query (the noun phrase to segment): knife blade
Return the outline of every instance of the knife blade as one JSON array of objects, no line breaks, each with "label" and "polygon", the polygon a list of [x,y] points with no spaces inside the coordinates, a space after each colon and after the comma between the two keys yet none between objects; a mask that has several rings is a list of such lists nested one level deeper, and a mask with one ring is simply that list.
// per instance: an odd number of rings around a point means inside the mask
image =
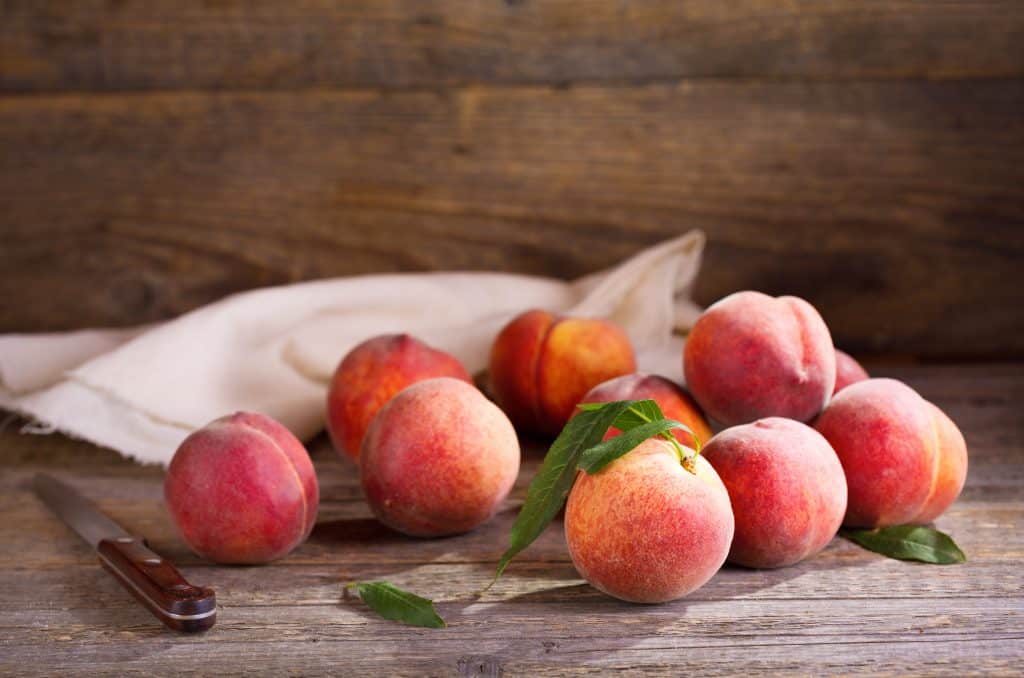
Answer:
[{"label": "knife blade", "polygon": [[191,586],[171,563],[151,550],[143,537],[131,534],[101,512],[71,486],[47,474],[37,474],[33,481],[33,489],[44,503],[96,551],[101,565],[109,572],[162,622],[171,629],[186,632],[204,631],[213,626],[216,619],[216,600],[214,591],[210,588]]}]

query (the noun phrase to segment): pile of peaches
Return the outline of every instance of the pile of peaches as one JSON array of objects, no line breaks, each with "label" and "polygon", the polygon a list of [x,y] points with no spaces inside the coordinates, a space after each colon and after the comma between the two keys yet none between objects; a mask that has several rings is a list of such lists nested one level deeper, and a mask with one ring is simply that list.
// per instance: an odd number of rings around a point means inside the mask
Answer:
[{"label": "pile of peaches", "polygon": [[[687,426],[674,432],[676,443],[697,455],[683,464],[675,444],[652,437],[594,474],[580,473],[568,496],[563,524],[569,553],[581,576],[607,594],[634,602],[661,602],[681,597],[707,582],[726,560],[752,569],[788,566],[818,553],[843,526],[865,528],[930,523],[958,497],[966,477],[967,453],[964,438],[949,417],[906,385],[893,379],[873,379],[849,356],[835,349],[824,319],[807,301],[746,291],[730,295],[706,309],[684,344],[683,367],[688,391],[665,377],[637,373],[633,348],[624,332],[611,322],[530,311],[515,318],[498,334],[491,351],[487,397],[455,358],[407,335],[382,335],[358,345],[341,360],[327,393],[327,428],[336,449],[356,463],[367,503],[381,523],[412,537],[437,537],[467,532],[489,520],[508,495],[519,473],[520,447],[516,431],[554,437],[585,403],[652,399],[666,416]],[[165,480],[165,499],[183,540],[200,556],[222,563],[265,563],[286,555],[308,537],[316,519],[319,491],[314,469],[305,448],[284,426],[261,414],[239,413],[216,420],[188,437],[176,451]]]}]

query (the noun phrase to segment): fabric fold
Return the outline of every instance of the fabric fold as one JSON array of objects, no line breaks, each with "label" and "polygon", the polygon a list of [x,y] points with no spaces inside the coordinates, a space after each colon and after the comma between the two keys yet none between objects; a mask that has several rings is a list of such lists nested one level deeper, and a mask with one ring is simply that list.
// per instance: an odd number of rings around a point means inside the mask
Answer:
[{"label": "fabric fold", "polygon": [[0,336],[0,406],[27,416],[42,426],[112,448],[141,462],[166,464],[183,437],[212,419],[239,410],[259,411],[275,418],[305,441],[323,428],[325,387],[340,358],[357,343],[381,333],[407,332],[458,357],[472,373],[485,369],[491,341],[502,326],[518,313],[533,308],[589,317],[606,317],[622,325],[636,347],[641,368],[680,378],[680,341],[672,332],[689,328],[699,312],[691,298],[705,240],[702,232],[693,231],[642,251],[613,268],[571,282],[513,274],[465,272],[369,275],[307,282],[238,293],[163,323],[135,328]]}]

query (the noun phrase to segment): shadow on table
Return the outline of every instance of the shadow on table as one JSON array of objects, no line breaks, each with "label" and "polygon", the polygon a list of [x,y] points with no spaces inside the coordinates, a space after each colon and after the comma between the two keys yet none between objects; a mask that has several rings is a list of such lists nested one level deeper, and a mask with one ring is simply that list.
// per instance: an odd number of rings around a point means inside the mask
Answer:
[{"label": "shadow on table", "polygon": [[[682,635],[694,639],[697,646],[702,645],[698,638],[707,638],[709,645],[698,651],[710,652],[726,638],[744,635],[759,601],[802,599],[820,594],[823,601],[829,596],[826,590],[810,591],[791,584],[800,577],[857,566],[860,559],[847,557],[845,547],[836,540],[820,554],[795,566],[772,570],[757,570],[727,565],[706,584],[686,597],[676,601],[650,605],[629,603],[615,599],[580,581],[571,564],[557,568],[565,578],[577,580],[496,599],[494,590],[483,598],[438,605],[441,613],[453,626],[463,623],[488,623],[493,619],[504,619],[515,625],[517,619],[551,619],[553,625],[537,636],[535,644],[520,644],[519,648],[527,647],[535,660],[558,662],[562,642],[579,645],[572,639],[589,634],[599,634],[602,656],[620,650],[631,651],[657,639],[678,636],[680,627],[685,627]],[[519,656],[504,658],[496,656],[489,658],[499,665],[504,661],[527,659]],[[518,570],[510,568],[503,577],[519,579]],[[579,659],[570,651],[563,658],[567,663]],[[732,607],[732,600],[748,603],[740,608]]]}]

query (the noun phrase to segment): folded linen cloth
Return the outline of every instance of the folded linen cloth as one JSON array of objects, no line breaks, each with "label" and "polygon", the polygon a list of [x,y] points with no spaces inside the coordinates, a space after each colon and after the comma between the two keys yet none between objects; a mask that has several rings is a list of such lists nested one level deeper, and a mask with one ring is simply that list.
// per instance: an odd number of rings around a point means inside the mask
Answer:
[{"label": "folded linen cloth", "polygon": [[616,267],[569,282],[540,277],[480,272],[385,274],[321,280],[238,293],[164,323],[128,329],[103,329],[51,334],[0,335],[0,407],[31,417],[33,432],[60,431],[113,449],[142,462],[168,463],[179,443],[192,431],[213,419],[242,409],[274,416],[304,441],[323,429],[326,386],[340,358],[357,343],[381,333],[408,332],[458,357],[472,374],[485,368],[491,342],[503,325],[520,312],[536,307],[577,316],[609,318],[623,326],[637,349],[639,368],[681,378],[681,341],[672,332],[690,327],[701,310],[690,300],[705,240],[701,231],[694,231],[639,252]]}]

